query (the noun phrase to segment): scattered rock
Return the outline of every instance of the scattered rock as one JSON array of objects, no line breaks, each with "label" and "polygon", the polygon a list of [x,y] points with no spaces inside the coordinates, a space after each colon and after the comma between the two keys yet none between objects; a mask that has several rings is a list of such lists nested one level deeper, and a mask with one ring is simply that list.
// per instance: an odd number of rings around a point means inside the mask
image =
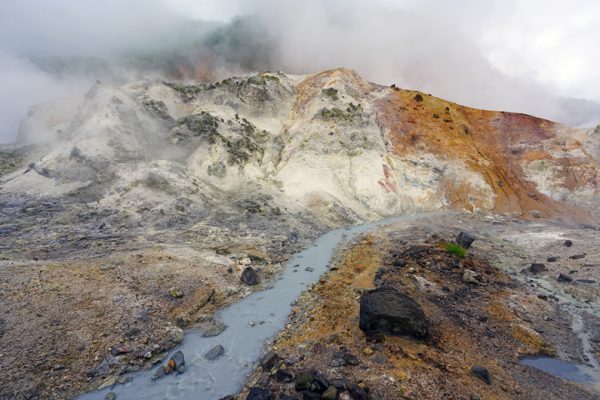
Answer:
[{"label": "scattered rock", "polygon": [[587,279],[577,279],[577,282],[585,284],[593,284],[597,282],[595,280]]},{"label": "scattered rock", "polygon": [[106,394],[105,399],[106,400],[116,400],[117,397],[115,393],[114,392],[110,392]]},{"label": "scattered rock", "polygon": [[466,249],[470,248],[473,242],[476,238],[471,234],[466,232],[461,231],[457,237],[457,244]]},{"label": "scattered rock", "polygon": [[169,289],[169,295],[173,298],[177,298],[175,299],[182,298],[184,295],[183,291],[177,288],[173,287]]},{"label": "scattered rock", "polygon": [[547,258],[547,262],[552,262],[550,263],[558,261],[558,257],[552,256]]},{"label": "scattered rock", "polygon": [[562,244],[567,247],[571,247],[573,244],[574,243],[570,240],[564,240],[566,241]]},{"label": "scattered rock", "polygon": [[483,277],[478,273],[474,271],[467,269],[466,269],[463,274],[463,281],[468,282],[466,283],[478,284],[482,282],[483,281]]},{"label": "scattered rock", "polygon": [[276,373],[276,378],[277,382],[284,383],[289,383],[293,381],[294,380],[294,376],[289,370],[285,369],[278,369]]},{"label": "scattered rock", "polygon": [[345,348],[341,349],[333,354],[331,366],[335,367],[346,366],[354,366],[359,365],[359,359]]},{"label": "scattered rock", "polygon": [[544,217],[544,213],[538,210],[530,210],[528,214],[533,218],[542,218]]},{"label": "scattered rock", "polygon": [[297,374],[295,378],[294,383],[295,390],[299,392],[304,391],[309,391],[311,388],[313,381],[314,381],[313,376],[307,373],[299,373],[301,374]]},{"label": "scattered rock", "polygon": [[98,390],[101,390],[107,388],[112,387],[116,385],[116,378],[114,377],[108,377],[98,388]]},{"label": "scattered rock", "polygon": [[338,390],[333,386],[329,386],[325,392],[321,395],[321,398],[325,400],[336,400],[338,395]]},{"label": "scattered rock", "polygon": [[269,390],[262,388],[256,387],[252,387],[254,388],[251,388],[246,399],[247,400],[272,400],[274,399],[272,394],[271,394]]},{"label": "scattered rock", "polygon": [[128,346],[122,345],[116,345],[118,346],[113,346],[110,351],[112,356],[115,356],[128,353],[130,352],[130,348]]},{"label": "scattered rock", "polygon": [[578,254],[570,256],[569,258],[574,260],[578,259],[582,259],[585,258],[586,254],[585,253],[583,254]]},{"label": "scattered rock", "polygon": [[565,283],[572,282],[573,279],[569,276],[565,274],[561,273],[560,273],[557,278],[557,281],[560,282]]},{"label": "scattered rock", "polygon": [[171,360],[173,360],[175,370],[179,373],[183,373],[185,370],[185,359],[183,354],[181,351],[177,351],[171,358]]},{"label": "scattered rock", "polygon": [[427,338],[429,333],[425,316],[420,306],[413,300],[409,297],[392,288],[381,288],[369,291],[362,295],[360,299],[360,316],[359,327],[367,334],[379,333],[397,336],[406,335],[419,339]]},{"label": "scattered rock", "polygon": [[174,328],[170,328],[167,334],[167,340],[174,344],[178,344],[182,342],[184,338],[184,333],[182,329],[177,327],[172,327]]},{"label": "scattered rock", "polygon": [[488,370],[482,366],[476,365],[471,368],[471,375],[480,379],[490,386],[491,383],[491,376]]},{"label": "scattered rock", "polygon": [[276,353],[272,351],[269,351],[263,355],[259,361],[259,363],[264,370],[270,370],[279,362],[280,358]]},{"label": "scattered rock", "polygon": [[157,380],[162,378],[166,375],[165,368],[164,370],[163,366],[159,366],[156,370],[151,379],[153,380]]},{"label": "scattered rock", "polygon": [[225,351],[224,347],[221,345],[216,345],[216,346],[209,350],[204,356],[204,358],[210,361],[213,361],[219,358],[224,355]]},{"label": "scattered rock", "polygon": [[541,263],[532,263],[528,269],[528,271],[534,274],[536,274],[544,272],[546,269],[545,265]]},{"label": "scattered rock", "polygon": [[255,270],[255,269],[250,266],[247,266],[242,273],[241,278],[242,282],[246,284],[247,285],[256,285],[260,283],[260,279],[258,274]]},{"label": "scattered rock", "polygon": [[538,294],[537,297],[542,300],[547,301],[548,299],[548,297],[546,295],[542,294]]}]

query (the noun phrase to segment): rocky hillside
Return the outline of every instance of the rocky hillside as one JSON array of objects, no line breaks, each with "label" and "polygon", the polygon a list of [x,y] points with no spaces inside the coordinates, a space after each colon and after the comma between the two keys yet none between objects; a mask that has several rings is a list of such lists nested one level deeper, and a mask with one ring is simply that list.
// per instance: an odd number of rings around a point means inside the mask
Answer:
[{"label": "rocky hillside", "polygon": [[123,213],[146,224],[157,223],[166,215],[189,216],[210,208],[237,204],[251,212],[302,215],[328,225],[355,223],[405,212],[446,208],[507,212],[529,217],[554,216],[569,211],[571,216],[578,217],[582,208],[596,211],[599,135],[590,130],[574,129],[526,115],[471,109],[422,93],[368,83],[351,70],[338,69],[307,76],[292,76],[279,73],[266,73],[248,78],[233,78],[207,85],[144,81],[116,88],[97,83],[76,106],[77,98],[36,107],[24,122],[20,134],[21,143],[32,140],[50,142],[42,153],[34,154],[23,167],[2,177],[2,194],[71,196],[104,210]]},{"label": "rocky hillside", "polygon": [[[0,369],[6,372],[0,398],[67,398],[154,363],[183,338],[182,328],[199,325],[212,332],[219,331],[212,318],[215,311],[261,287],[282,268],[284,259],[330,228],[360,223],[402,213],[448,209],[466,210],[475,214],[503,213],[505,218],[557,218],[566,222],[591,223],[597,219],[600,134],[593,130],[575,129],[525,115],[470,109],[423,93],[372,84],[346,68],[303,76],[269,73],[205,84],[143,80],[118,87],[97,83],[86,95],[35,106],[21,125],[18,143],[0,146],[0,310]],[[239,278],[248,267],[256,273],[251,285]]]}]

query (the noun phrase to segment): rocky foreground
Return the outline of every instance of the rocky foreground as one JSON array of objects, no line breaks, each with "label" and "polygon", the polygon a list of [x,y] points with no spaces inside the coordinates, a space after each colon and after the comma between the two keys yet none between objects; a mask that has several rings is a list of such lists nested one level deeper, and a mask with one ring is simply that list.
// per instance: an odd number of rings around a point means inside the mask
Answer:
[{"label": "rocky foreground", "polygon": [[[283,260],[331,228],[362,223],[404,213],[450,209],[470,211],[484,224],[487,213],[529,220],[551,220],[590,228],[597,220],[600,137],[593,129],[575,129],[525,115],[468,108],[423,93],[373,84],[344,68],[303,76],[269,73],[203,84],[142,79],[117,88],[98,82],[86,95],[35,106],[22,124],[17,143],[0,147],[0,367],[5,375],[0,386],[0,397],[9,399],[64,398],[125,380],[128,374],[162,362],[166,352],[183,339],[183,329],[197,327],[216,334],[220,328],[212,318],[215,311],[267,285],[271,277],[283,268]],[[485,300],[485,287],[501,292],[501,284],[466,287]],[[581,279],[595,280],[593,268],[581,268]],[[426,257],[443,260],[432,243]],[[581,296],[580,283],[569,283],[569,291]],[[452,273],[430,272],[452,282]],[[584,241],[595,240],[590,230],[583,230]],[[481,263],[489,262],[492,253],[481,255]],[[428,319],[427,302],[418,301]],[[374,283],[367,279],[360,288],[370,288]],[[388,260],[383,248],[376,259]],[[391,246],[389,251],[403,252],[403,247]],[[528,239],[517,231],[518,242]]]},{"label": "rocky foreground", "polygon": [[[497,217],[484,219],[468,215],[453,215],[419,220],[415,225],[395,224],[364,235],[356,242],[340,250],[330,272],[298,301],[287,325],[262,359],[241,398],[252,399],[599,399],[600,391],[597,370],[595,383],[579,384],[567,381],[518,363],[523,356],[542,354],[596,367],[600,348],[599,287],[600,269],[596,247],[600,237],[595,230],[572,230],[556,225],[530,225]],[[457,232],[466,227],[478,233],[467,256],[461,259],[445,250],[445,244],[455,242]],[[574,328],[573,321],[582,318],[584,327]]]}]

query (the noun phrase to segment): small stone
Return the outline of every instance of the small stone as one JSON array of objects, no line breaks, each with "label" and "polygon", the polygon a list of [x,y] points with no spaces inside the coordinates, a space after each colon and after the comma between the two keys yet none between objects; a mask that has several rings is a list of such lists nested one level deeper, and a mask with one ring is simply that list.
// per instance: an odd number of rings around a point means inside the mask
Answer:
[{"label": "small stone", "polygon": [[111,349],[111,355],[114,356],[129,353],[130,351],[129,347],[128,347],[124,345],[116,345],[118,346],[113,346]]},{"label": "small stone", "polygon": [[266,389],[258,387],[255,387],[251,388],[246,399],[247,400],[273,400],[273,395]]},{"label": "small stone", "polygon": [[111,387],[115,385],[116,385],[116,378],[114,377],[108,377],[98,388],[98,390],[100,390]]},{"label": "small stone", "polygon": [[325,392],[321,395],[321,398],[324,400],[335,400],[337,399],[338,391],[335,386],[329,386]]},{"label": "small stone", "polygon": [[300,392],[301,391],[310,390],[312,384],[314,380],[313,376],[306,373],[301,373],[297,375],[296,375],[294,383],[295,383],[295,390]]},{"label": "small stone", "polygon": [[528,269],[528,271],[534,274],[542,273],[542,272],[546,270],[546,268],[544,264],[540,263],[532,263]]},{"label": "small stone", "polygon": [[294,380],[294,376],[293,375],[289,370],[285,369],[280,369],[276,371],[276,378],[277,382],[284,383],[288,383],[293,381]]},{"label": "small stone", "polygon": [[263,355],[259,361],[259,363],[263,369],[264,370],[270,370],[277,364],[280,359],[280,358],[276,353],[272,351],[269,351]]},{"label": "small stone", "polygon": [[471,375],[480,379],[490,386],[491,383],[491,376],[488,370],[482,366],[476,365],[471,368]]},{"label": "small stone", "polygon": [[571,247],[573,244],[574,243],[570,240],[564,240],[566,241],[562,244],[567,247]]},{"label": "small stone", "polygon": [[171,360],[173,360],[175,370],[179,373],[183,373],[185,370],[185,360],[184,355],[181,351],[177,351],[171,358]]},{"label": "small stone", "polygon": [[374,354],[374,350],[369,347],[367,347],[363,349],[363,353],[368,356],[369,356],[373,354]]},{"label": "small stone", "polygon": [[565,283],[572,282],[573,279],[569,276],[565,274],[561,273],[560,273],[557,278],[557,281],[563,283]]},{"label": "small stone", "polygon": [[177,298],[182,298],[184,295],[183,291],[177,288],[173,287],[169,289],[169,295],[174,298],[179,299]]},{"label": "small stone", "polygon": [[544,216],[543,212],[542,212],[538,210],[531,210],[530,212],[529,210],[529,215],[533,218],[543,218]]},{"label": "small stone", "polygon": [[156,370],[151,379],[153,380],[157,380],[164,377],[167,374],[162,366],[159,366]]},{"label": "small stone", "polygon": [[537,297],[542,300],[547,301],[548,299],[547,295],[542,294],[538,294]]},{"label": "small stone", "polygon": [[256,273],[255,269],[250,266],[247,266],[242,273],[241,278],[242,282],[246,284],[247,285],[256,285],[260,283],[260,279],[257,272]]},{"label": "small stone", "polygon": [[550,263],[558,261],[558,257],[552,256],[547,258],[547,262],[552,262]]},{"label": "small stone", "polygon": [[466,283],[478,284],[483,280],[481,275],[478,273],[474,271],[467,269],[466,269],[463,274],[463,281],[468,282]]},{"label": "small stone", "polygon": [[461,231],[457,237],[457,244],[466,249],[470,248],[473,242],[476,238],[471,234],[466,232]]},{"label": "small stone", "polygon": [[216,345],[216,346],[209,350],[204,356],[204,358],[210,361],[213,361],[219,358],[224,355],[225,351],[224,347],[221,345]]},{"label": "small stone", "polygon": [[585,258],[586,254],[575,254],[577,255],[573,255],[568,258],[575,260],[577,259],[581,259]]},{"label": "small stone", "polygon": [[170,328],[167,334],[167,340],[175,344],[178,344],[182,342],[184,338],[184,333],[182,329],[177,327],[172,327],[174,328]]},{"label": "small stone", "polygon": [[332,367],[349,366],[355,366],[360,364],[359,359],[345,348],[342,348],[341,350],[335,353],[332,358]]},{"label": "small stone", "polygon": [[106,400],[116,400],[117,397],[115,393],[114,392],[110,392],[106,394],[105,399]]}]

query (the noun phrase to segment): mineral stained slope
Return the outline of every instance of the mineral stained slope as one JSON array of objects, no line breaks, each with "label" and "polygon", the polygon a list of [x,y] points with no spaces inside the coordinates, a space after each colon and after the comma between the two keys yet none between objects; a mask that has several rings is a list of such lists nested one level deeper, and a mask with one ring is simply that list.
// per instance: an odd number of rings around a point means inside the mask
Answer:
[{"label": "mineral stained slope", "polygon": [[[18,143],[0,146],[0,329],[0,366],[6,375],[0,390],[2,398],[64,398],[96,387],[114,375],[137,370],[154,361],[181,338],[181,328],[198,325],[211,329],[213,311],[263,286],[242,285],[239,274],[250,265],[257,270],[262,283],[282,268],[282,260],[328,229],[410,212],[456,209],[477,213],[504,213],[523,218],[555,218],[578,223],[597,220],[600,135],[591,130],[575,129],[526,115],[470,109],[423,93],[369,83],[347,68],[303,76],[269,73],[206,84],[141,80],[117,88],[97,82],[83,98],[71,98],[33,107],[20,129]],[[126,356],[110,354],[111,347],[125,345]]]}]

